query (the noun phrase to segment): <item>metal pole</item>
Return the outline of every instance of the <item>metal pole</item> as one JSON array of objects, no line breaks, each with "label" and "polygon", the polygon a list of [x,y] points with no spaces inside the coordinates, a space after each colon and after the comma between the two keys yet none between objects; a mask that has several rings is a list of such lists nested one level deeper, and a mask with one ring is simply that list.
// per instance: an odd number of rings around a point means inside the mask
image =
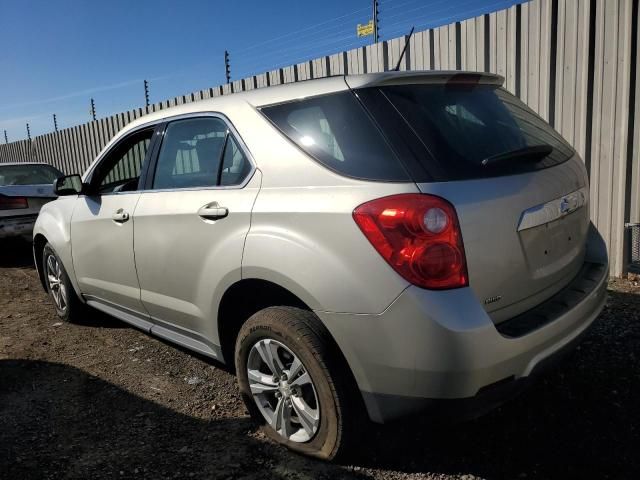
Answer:
[{"label": "metal pole", "polygon": [[54,129],[57,133],[58,130],[57,119],[56,114],[53,114],[53,117]]},{"label": "metal pole", "polygon": [[30,139],[31,141],[30,128],[29,123],[26,123],[26,128],[29,141]]},{"label": "metal pole", "polygon": [[149,107],[150,104],[149,99],[149,85],[147,80],[144,80],[144,87],[145,99],[145,103],[146,107]]},{"label": "metal pole", "polygon": [[229,55],[228,51],[225,50],[224,54],[225,62],[225,67],[226,83],[229,84],[231,79],[231,75],[230,64]]},{"label": "metal pole", "polygon": [[378,43],[378,0],[373,0],[373,35],[374,43]]},{"label": "metal pole", "polygon": [[96,120],[96,115],[94,99],[92,98],[90,99],[91,107],[90,112],[93,120]]},{"label": "metal pole", "polygon": [[8,138],[6,129],[5,128],[4,133],[5,144],[8,144]]}]

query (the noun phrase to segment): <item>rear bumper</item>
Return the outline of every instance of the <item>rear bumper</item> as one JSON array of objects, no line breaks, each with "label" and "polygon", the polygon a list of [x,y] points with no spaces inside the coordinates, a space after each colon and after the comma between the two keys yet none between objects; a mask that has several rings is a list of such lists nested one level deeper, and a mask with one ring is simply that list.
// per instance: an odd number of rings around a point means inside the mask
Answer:
[{"label": "rear bumper", "polygon": [[31,237],[36,219],[37,219],[38,214],[32,215],[25,215],[6,217],[0,217],[0,239],[12,237]]},{"label": "rear bumper", "polygon": [[363,398],[371,419],[379,423],[383,423],[406,416],[412,413],[428,411],[431,416],[438,422],[449,423],[470,420],[489,412],[513,398],[525,390],[537,378],[558,362],[575,348],[586,334],[588,329],[584,329],[566,344],[546,357],[542,358],[528,375],[519,377],[511,376],[482,387],[474,396],[462,398],[425,398],[362,392]]},{"label": "rear bumper", "polygon": [[[471,406],[479,407],[480,412],[500,403],[524,386],[528,378],[573,346],[599,314],[605,304],[608,270],[606,261],[596,264],[592,261],[566,289],[579,284],[583,293],[571,292],[572,300],[567,307],[555,310],[552,317],[533,325],[532,329],[513,329],[519,336],[507,336],[492,322],[470,288],[436,292],[410,286],[380,315],[359,315],[318,313],[329,329],[346,357],[362,393],[371,420],[382,423],[437,404],[444,400],[456,410],[464,410]],[[585,290],[585,273],[590,276],[589,287]],[[544,308],[546,302],[536,308]],[[559,299],[554,297],[547,302]]]}]

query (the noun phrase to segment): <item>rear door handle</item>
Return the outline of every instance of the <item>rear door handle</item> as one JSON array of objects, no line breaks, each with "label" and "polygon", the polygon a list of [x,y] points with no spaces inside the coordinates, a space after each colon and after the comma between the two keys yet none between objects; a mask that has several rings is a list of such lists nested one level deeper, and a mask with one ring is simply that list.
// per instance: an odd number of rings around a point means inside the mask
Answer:
[{"label": "rear door handle", "polygon": [[205,205],[198,210],[198,215],[202,218],[208,220],[218,220],[227,217],[229,212],[227,208],[221,206],[216,202],[212,202],[212,203]]},{"label": "rear door handle", "polygon": [[117,211],[112,214],[112,220],[118,223],[123,223],[129,220],[130,216],[128,212],[127,212],[122,209],[118,209]]}]

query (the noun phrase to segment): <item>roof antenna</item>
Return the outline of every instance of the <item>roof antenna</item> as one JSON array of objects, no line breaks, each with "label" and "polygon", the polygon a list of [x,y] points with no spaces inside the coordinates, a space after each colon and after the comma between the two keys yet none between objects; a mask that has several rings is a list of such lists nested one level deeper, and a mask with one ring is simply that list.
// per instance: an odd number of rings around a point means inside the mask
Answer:
[{"label": "roof antenna", "polygon": [[415,27],[412,27],[404,46],[397,64],[394,70],[395,71],[399,71],[400,65],[405,53]]}]

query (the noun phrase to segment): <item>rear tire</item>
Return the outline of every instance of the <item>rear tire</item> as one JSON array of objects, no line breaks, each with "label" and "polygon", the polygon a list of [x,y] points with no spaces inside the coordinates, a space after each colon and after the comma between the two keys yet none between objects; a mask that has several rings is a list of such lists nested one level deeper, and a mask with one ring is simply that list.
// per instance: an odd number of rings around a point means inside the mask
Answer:
[{"label": "rear tire", "polygon": [[297,452],[323,459],[332,459],[344,451],[351,438],[359,432],[357,427],[363,423],[363,410],[359,407],[356,387],[345,361],[317,316],[309,311],[291,307],[270,307],[256,313],[242,326],[237,339],[235,351],[235,363],[241,395],[254,421],[259,424],[269,438]]},{"label": "rear tire", "polygon": [[58,317],[64,322],[76,322],[85,310],[85,306],[78,297],[70,281],[62,262],[50,244],[48,242],[43,249],[42,262],[42,267],[44,274],[48,292],[53,302]]}]

